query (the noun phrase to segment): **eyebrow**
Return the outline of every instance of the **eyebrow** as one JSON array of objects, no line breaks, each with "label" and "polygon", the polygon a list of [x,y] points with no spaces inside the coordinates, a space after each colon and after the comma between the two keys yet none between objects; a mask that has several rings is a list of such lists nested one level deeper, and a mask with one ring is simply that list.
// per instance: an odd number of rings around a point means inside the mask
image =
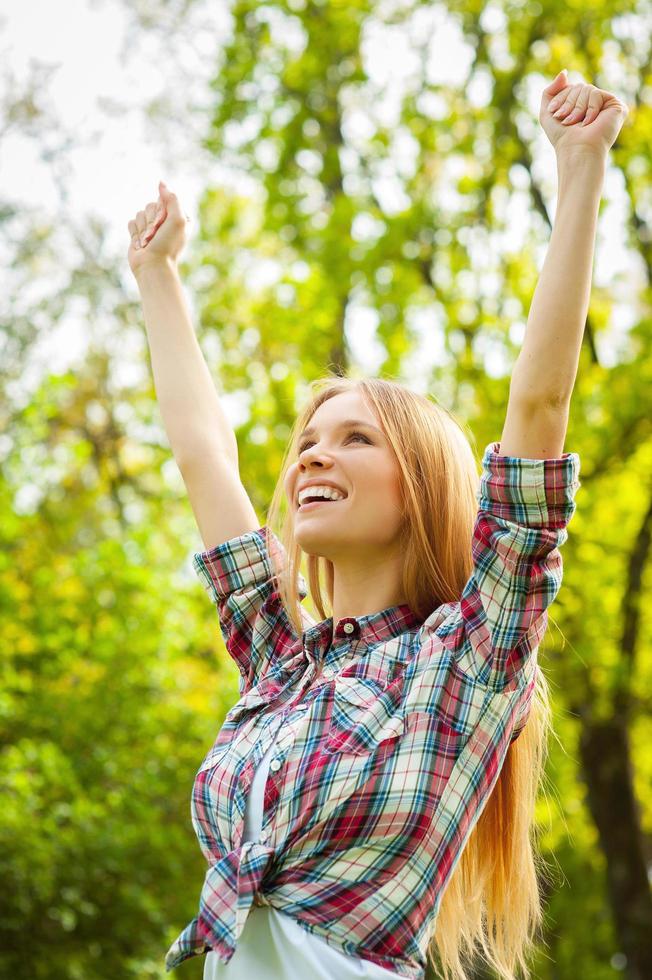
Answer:
[{"label": "eyebrow", "polygon": [[[376,426],[363,420],[355,419],[348,419],[343,421],[335,426],[336,430],[351,426],[362,426],[373,429],[382,435],[382,431]],[[314,427],[307,427],[300,433],[299,438],[314,434],[316,430]]]}]

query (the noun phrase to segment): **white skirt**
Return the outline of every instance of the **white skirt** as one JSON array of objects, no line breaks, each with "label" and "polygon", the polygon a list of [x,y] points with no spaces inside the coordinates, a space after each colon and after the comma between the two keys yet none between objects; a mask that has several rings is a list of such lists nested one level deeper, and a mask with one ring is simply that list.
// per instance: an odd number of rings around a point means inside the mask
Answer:
[{"label": "white skirt", "polygon": [[271,906],[252,906],[235,951],[228,964],[222,963],[214,951],[206,953],[203,980],[306,980],[396,980],[400,975],[380,967],[376,964],[344,953],[329,945],[323,938],[308,932],[290,916]]}]

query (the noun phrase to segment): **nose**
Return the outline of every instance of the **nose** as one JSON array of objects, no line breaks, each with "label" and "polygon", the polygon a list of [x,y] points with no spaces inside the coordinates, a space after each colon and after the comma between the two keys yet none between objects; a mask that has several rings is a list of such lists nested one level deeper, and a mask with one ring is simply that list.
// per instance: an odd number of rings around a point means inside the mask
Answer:
[{"label": "nose", "polygon": [[319,454],[315,452],[313,447],[309,447],[301,455],[299,459],[299,467],[305,469],[311,466],[316,465],[320,467],[324,466],[324,462],[319,458]]}]

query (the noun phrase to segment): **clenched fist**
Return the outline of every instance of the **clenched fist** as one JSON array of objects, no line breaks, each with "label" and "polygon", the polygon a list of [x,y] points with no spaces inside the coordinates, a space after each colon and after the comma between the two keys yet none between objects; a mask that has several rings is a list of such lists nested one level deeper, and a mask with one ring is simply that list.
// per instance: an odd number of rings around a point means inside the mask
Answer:
[{"label": "clenched fist", "polygon": [[614,143],[629,113],[628,106],[613,94],[590,83],[569,84],[565,69],[543,90],[539,118],[543,128],[558,155],[562,152],[579,149],[592,152],[604,158]]},{"label": "clenched fist", "polygon": [[164,182],[159,181],[159,200],[147,204],[144,211],[139,211],[134,219],[127,222],[131,239],[128,255],[129,264],[134,276],[144,265],[157,262],[162,263],[169,259],[176,261],[185,244],[187,218],[182,210],[176,195],[168,190]]}]

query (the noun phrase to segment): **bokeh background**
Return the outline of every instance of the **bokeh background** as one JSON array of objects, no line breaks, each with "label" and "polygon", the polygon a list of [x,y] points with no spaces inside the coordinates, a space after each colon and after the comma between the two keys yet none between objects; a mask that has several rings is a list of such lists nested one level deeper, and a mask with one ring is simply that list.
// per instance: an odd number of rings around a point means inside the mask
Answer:
[{"label": "bokeh background", "polygon": [[[581,486],[564,553],[564,580],[539,657],[552,686],[556,726],[539,813],[542,849],[550,866],[545,927],[532,968],[534,980],[644,980],[652,975],[652,347],[652,8],[643,0],[446,2],[335,0],[97,0],[2,0],[0,18],[0,717],[0,977],[21,980],[164,978],[164,952],[195,912],[205,866],[189,820],[193,775],[237,694],[237,669],[226,658],[214,609],[192,571],[191,556],[203,546],[158,412],[138,291],[127,263],[128,223],[166,181],[192,219],[181,271],[200,343],[238,437],[243,482],[264,520],[292,421],[312,379],[329,371],[394,377],[440,400],[471,428],[478,452],[501,435],[510,377],[554,220],[557,186],[555,155],[537,120],[542,90],[560,70],[613,91],[631,111],[610,156],[598,226],[592,292],[565,450],[581,454]],[[180,978],[200,978],[204,962],[190,959],[176,970]]]}]

